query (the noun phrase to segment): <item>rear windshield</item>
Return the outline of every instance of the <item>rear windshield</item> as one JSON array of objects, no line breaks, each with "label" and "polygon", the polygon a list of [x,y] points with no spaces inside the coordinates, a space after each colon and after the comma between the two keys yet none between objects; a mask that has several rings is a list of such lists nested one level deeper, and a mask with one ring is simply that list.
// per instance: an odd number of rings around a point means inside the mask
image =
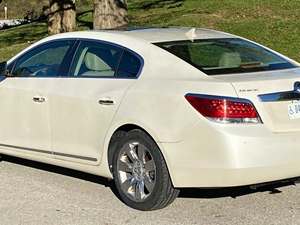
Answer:
[{"label": "rear windshield", "polygon": [[243,73],[275,70],[295,68],[297,66],[264,48],[252,43],[251,42],[236,38],[228,38],[224,39],[210,39],[206,40],[184,41],[157,43],[155,44],[180,58],[209,75],[218,75],[236,73]]}]

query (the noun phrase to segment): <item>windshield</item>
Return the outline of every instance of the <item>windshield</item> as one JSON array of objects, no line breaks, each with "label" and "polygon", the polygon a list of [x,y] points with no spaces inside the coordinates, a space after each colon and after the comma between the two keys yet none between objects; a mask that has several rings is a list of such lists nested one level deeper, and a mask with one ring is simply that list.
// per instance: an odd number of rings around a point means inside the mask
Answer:
[{"label": "windshield", "polygon": [[295,68],[297,66],[264,48],[252,43],[251,42],[236,38],[225,38],[223,39],[215,39],[188,41],[182,41],[158,43],[156,45],[164,49],[189,63],[209,75],[218,75],[236,73],[242,73],[274,70]]}]

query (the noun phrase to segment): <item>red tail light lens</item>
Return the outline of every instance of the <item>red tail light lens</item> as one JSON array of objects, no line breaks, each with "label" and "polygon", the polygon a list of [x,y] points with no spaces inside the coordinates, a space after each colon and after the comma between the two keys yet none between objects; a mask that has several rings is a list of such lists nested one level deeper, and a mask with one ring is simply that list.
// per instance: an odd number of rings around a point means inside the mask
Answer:
[{"label": "red tail light lens", "polygon": [[200,113],[207,118],[218,122],[229,123],[260,123],[261,121],[259,115],[256,110],[252,103],[248,100],[236,98],[221,97],[204,95],[189,94],[185,96],[185,97],[190,104]]}]

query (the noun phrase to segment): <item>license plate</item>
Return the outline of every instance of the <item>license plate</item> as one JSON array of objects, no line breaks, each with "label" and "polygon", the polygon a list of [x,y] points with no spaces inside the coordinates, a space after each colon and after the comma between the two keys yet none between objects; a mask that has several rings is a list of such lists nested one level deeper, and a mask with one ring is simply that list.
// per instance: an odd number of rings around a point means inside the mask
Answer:
[{"label": "license plate", "polygon": [[294,101],[288,105],[288,114],[290,119],[299,119],[300,117],[300,101]]}]

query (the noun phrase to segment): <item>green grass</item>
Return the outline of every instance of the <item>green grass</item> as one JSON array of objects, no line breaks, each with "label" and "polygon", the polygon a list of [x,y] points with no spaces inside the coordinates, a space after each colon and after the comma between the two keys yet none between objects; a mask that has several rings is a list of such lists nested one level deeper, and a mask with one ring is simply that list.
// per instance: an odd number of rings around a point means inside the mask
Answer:
[{"label": "green grass", "polygon": [[[128,0],[129,4],[129,11],[130,25],[135,26],[182,26],[211,28],[240,35],[259,42],[293,58],[300,61],[300,1],[296,0],[191,0]],[[0,60],[7,59],[31,43],[47,35],[46,30],[46,25],[42,23],[38,23],[31,25],[22,26],[0,32]],[[78,25],[80,30],[88,28],[86,26],[91,25],[92,13],[90,10],[92,6],[91,0],[79,1],[78,12],[87,12],[78,17],[83,22]]]},{"label": "green grass", "polygon": [[[232,33],[254,40],[270,47],[297,60],[300,60],[300,1],[290,0],[246,0],[248,1],[240,0],[190,0],[182,1],[180,6],[179,1],[168,1],[170,4],[162,5],[162,7],[153,7],[141,13],[140,0],[133,0],[131,4],[132,9],[130,15],[132,23],[136,25],[177,26],[185,26],[210,28]],[[170,2],[177,2],[177,7],[169,7],[173,4]],[[143,1],[147,3],[152,1]],[[159,2],[167,2],[165,1],[156,1]]]},{"label": "green grass", "polygon": [[34,42],[47,36],[47,27],[45,23],[32,23],[34,24],[20,26],[6,30],[0,32],[0,61],[4,61],[10,58],[23,49],[27,47]]}]

